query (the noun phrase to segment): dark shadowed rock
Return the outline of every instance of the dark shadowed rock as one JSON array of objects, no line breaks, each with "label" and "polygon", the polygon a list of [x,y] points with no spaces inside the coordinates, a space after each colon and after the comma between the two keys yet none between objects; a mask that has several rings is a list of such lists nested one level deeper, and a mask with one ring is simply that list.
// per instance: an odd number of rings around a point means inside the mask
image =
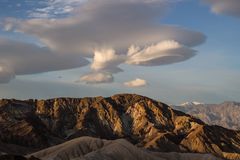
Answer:
[{"label": "dark shadowed rock", "polygon": [[31,156],[28,158],[22,157],[24,156],[14,155],[2,155],[1,157],[0,155],[0,160],[39,160],[39,159],[32,156]]}]

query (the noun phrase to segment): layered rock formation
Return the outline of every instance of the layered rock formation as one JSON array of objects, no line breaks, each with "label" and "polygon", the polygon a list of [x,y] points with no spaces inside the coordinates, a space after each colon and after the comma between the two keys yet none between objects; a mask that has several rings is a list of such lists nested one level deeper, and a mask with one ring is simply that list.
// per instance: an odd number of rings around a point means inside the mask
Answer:
[{"label": "layered rock formation", "polygon": [[154,151],[163,152],[177,152],[210,153],[219,157],[223,157],[229,159],[235,159],[240,158],[240,133],[236,131],[230,130],[217,126],[210,126],[198,119],[179,111],[173,109],[165,104],[158,102],[146,97],[130,94],[123,94],[105,98],[101,97],[73,99],[71,98],[62,98],[46,100],[30,100],[26,101],[8,100],[0,100],[0,139],[3,143],[14,144],[22,147],[31,148],[24,153],[33,152],[32,150],[38,150],[61,143],[77,137],[88,136],[111,140],[122,138],[127,140],[136,146]]}]

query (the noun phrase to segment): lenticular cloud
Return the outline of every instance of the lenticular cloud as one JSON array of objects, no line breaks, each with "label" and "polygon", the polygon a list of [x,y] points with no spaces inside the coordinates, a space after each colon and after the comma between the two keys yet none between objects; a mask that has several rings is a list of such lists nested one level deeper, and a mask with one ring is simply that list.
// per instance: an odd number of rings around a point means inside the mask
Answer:
[{"label": "lenticular cloud", "polygon": [[[43,49],[26,43],[26,48],[30,48],[35,47],[34,52],[37,50],[36,54],[32,55],[31,51],[26,51],[33,59],[41,54],[41,59],[50,59],[49,62],[43,66],[39,65],[39,69],[32,70],[31,73],[37,73],[46,71],[59,70],[70,68],[76,68],[86,65],[86,58],[92,59],[91,69],[88,76],[83,76],[82,81],[87,82],[107,83],[113,81],[112,75],[123,71],[120,66],[123,64],[149,66],[157,66],[175,63],[184,61],[194,56],[196,52],[193,48],[198,45],[202,44],[205,40],[205,36],[201,33],[176,26],[166,25],[155,21],[161,18],[174,0],[156,0],[152,1],[146,0],[89,0],[74,8],[70,16],[63,18],[52,19],[42,18],[34,18],[22,21],[15,19],[8,19],[5,28],[13,28],[17,31],[27,35],[36,37],[45,47]],[[8,61],[12,64],[13,72],[18,75],[16,62],[22,56],[12,59],[8,56]],[[31,68],[36,64],[26,63],[28,67],[22,68],[21,74],[28,73],[26,68]],[[68,61],[64,62],[64,66],[58,64],[67,56]],[[0,44],[0,55],[4,54],[4,48]],[[18,43],[11,43],[14,49]],[[108,79],[98,78],[107,75]],[[15,56],[20,54],[12,52]],[[92,75],[97,73],[102,73],[95,76]],[[50,61],[55,56],[55,61]],[[76,62],[77,56],[79,62]],[[44,50],[44,54],[40,53]]]},{"label": "lenticular cloud", "polygon": [[186,60],[194,56],[195,55],[195,51],[178,43],[178,42],[172,40],[170,41],[163,41],[158,43],[154,45],[150,45],[142,49],[140,49],[140,47],[131,46],[131,48],[129,48],[127,64],[139,65],[154,66],[169,64],[178,62]]},{"label": "lenticular cloud", "polygon": [[17,75],[25,75],[39,73],[69,69],[76,68],[87,65],[89,62],[84,58],[78,55],[68,56],[67,54],[61,55],[56,54],[47,48],[43,47],[40,47],[36,45],[7,39],[2,38],[0,41],[0,83],[6,83],[13,79]]}]

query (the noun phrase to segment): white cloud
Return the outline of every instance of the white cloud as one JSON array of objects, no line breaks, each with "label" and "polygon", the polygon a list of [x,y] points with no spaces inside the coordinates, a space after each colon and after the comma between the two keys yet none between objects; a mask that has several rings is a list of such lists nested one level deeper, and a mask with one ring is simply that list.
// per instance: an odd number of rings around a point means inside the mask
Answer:
[{"label": "white cloud", "polygon": [[93,73],[87,74],[81,77],[80,80],[76,81],[77,82],[85,82],[89,84],[107,83],[109,83],[113,82],[113,78],[112,74],[105,72],[100,72],[98,73]]},{"label": "white cloud", "polygon": [[138,78],[137,79],[127,82],[124,83],[125,86],[132,87],[143,87],[147,85],[147,84],[146,80],[145,80]]},{"label": "white cloud", "polygon": [[194,56],[195,55],[195,51],[178,43],[178,42],[171,40],[167,40],[157,43],[158,44],[148,46],[142,49],[139,48],[141,47],[137,47],[133,46],[129,48],[128,54],[128,58],[127,63],[130,64],[138,65],[155,66],[169,64],[184,61]]},{"label": "white cloud", "polygon": [[126,57],[125,55],[117,55],[113,49],[103,49],[99,50],[96,50],[94,53],[93,64],[92,62],[91,68],[95,71],[104,71],[114,73],[121,72],[122,70],[117,66],[119,65],[125,61]]},{"label": "white cloud", "polygon": [[240,1],[238,0],[204,0],[205,2],[210,4],[211,6],[212,4],[212,11],[215,13],[220,14],[224,14],[233,16],[240,17]]}]

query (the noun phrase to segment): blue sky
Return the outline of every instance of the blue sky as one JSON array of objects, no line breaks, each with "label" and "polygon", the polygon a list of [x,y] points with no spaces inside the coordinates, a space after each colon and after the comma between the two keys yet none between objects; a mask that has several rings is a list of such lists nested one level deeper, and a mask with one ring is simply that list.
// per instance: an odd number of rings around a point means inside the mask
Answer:
[{"label": "blue sky", "polygon": [[[0,98],[18,98],[22,99],[35,98],[71,97],[97,96],[108,96],[118,93],[136,93],[148,96],[172,104],[177,104],[187,101],[198,101],[208,103],[220,103],[224,101],[239,101],[240,97],[240,53],[240,34],[239,30],[240,22],[240,14],[237,10],[240,6],[240,2],[235,0],[205,1],[185,0],[179,1],[173,1],[150,2],[158,4],[153,8],[144,0],[130,2],[125,0],[120,3],[109,0],[100,0],[97,4],[95,0],[84,1],[76,0],[67,1],[57,0],[44,0],[37,3],[30,0],[1,0],[0,5],[0,17],[2,29],[0,33],[0,83]],[[137,46],[132,56],[128,48],[133,44]],[[122,15],[121,9],[125,11],[129,18]],[[94,44],[95,50],[88,46]],[[152,17],[155,22],[148,22]],[[132,35],[131,29],[137,33]],[[116,11],[115,7],[120,8],[120,11]],[[166,61],[165,56],[171,57]],[[87,7],[94,10],[87,11]],[[145,9],[145,14],[140,9]],[[86,19],[88,23],[84,23]]]}]

